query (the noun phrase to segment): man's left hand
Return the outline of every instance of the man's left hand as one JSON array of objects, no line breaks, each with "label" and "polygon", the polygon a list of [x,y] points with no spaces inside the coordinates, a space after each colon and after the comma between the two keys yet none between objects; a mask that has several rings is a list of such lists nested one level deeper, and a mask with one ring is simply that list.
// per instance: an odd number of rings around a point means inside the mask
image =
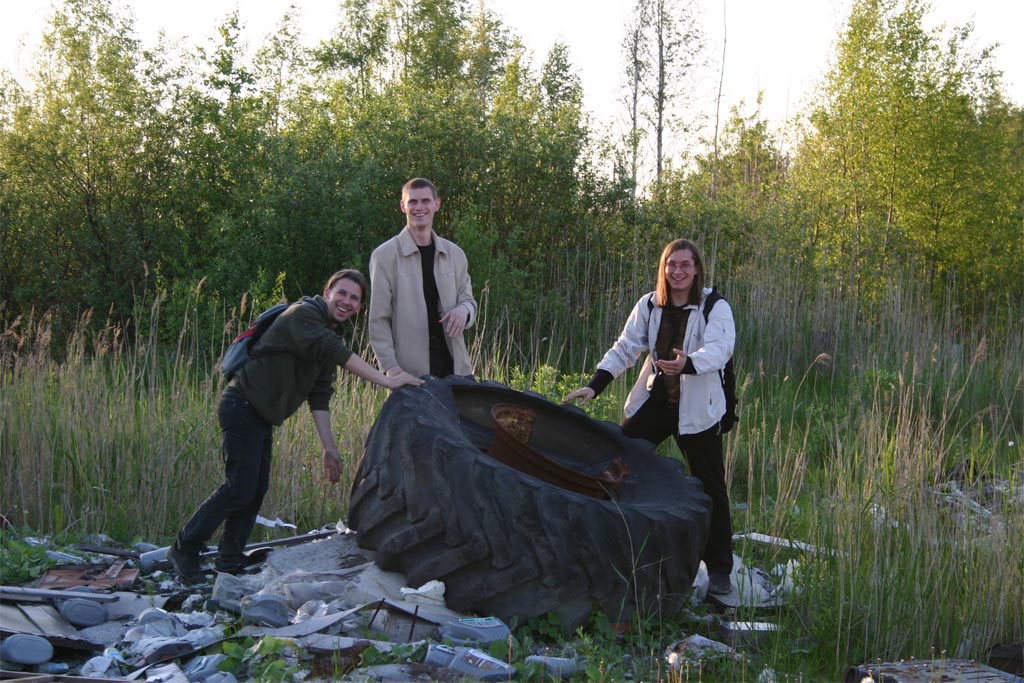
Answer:
[{"label": "man's left hand", "polygon": [[445,332],[449,337],[456,337],[462,334],[469,320],[470,312],[466,305],[459,304],[447,312],[440,320],[441,324],[444,326]]}]

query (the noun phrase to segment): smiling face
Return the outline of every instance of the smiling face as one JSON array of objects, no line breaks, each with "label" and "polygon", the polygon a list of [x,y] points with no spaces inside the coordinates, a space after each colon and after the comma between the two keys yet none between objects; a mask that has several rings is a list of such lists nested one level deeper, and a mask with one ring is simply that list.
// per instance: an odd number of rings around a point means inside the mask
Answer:
[{"label": "smiling face", "polygon": [[696,258],[690,249],[685,248],[671,252],[665,262],[665,276],[673,303],[680,305],[689,301],[691,290],[694,284],[695,277],[699,271],[699,266]]},{"label": "smiling face", "polygon": [[441,203],[439,199],[435,197],[431,187],[408,188],[404,193],[399,205],[407,217],[407,224],[414,233],[423,233],[431,230],[435,213],[439,210]]},{"label": "smiling face", "polygon": [[336,327],[361,310],[364,294],[363,289],[360,284],[345,276],[334,281],[331,286],[325,289],[323,295],[328,307],[328,312],[331,320]]}]

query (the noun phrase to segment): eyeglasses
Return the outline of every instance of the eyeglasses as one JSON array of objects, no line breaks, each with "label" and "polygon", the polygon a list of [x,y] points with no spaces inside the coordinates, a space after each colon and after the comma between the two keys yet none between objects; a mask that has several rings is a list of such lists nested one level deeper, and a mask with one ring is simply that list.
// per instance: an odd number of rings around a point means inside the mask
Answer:
[{"label": "eyeglasses", "polygon": [[687,261],[679,262],[667,261],[665,267],[666,271],[687,271],[691,270],[695,267],[695,263],[692,261]]}]

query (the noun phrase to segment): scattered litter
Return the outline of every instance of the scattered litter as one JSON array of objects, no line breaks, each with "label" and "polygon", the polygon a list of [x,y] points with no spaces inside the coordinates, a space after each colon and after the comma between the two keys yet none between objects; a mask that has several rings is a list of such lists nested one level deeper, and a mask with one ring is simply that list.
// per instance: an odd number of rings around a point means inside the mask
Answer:
[{"label": "scattered litter", "polygon": [[484,618],[462,618],[447,622],[438,629],[438,636],[443,640],[447,640],[458,646],[473,645],[488,646],[494,642],[506,640],[512,633],[504,622],[494,616]]},{"label": "scattered litter", "polygon": [[913,660],[887,663],[865,664],[848,668],[845,678],[846,683],[932,683],[936,681],[957,681],[975,683],[1024,683],[1024,679],[969,660],[957,659],[941,659],[939,660]]},{"label": "scattered litter", "polygon": [[106,622],[109,616],[104,604],[99,602],[81,598],[74,598],[67,600],[58,601],[58,609],[60,613],[69,623],[78,628],[95,626]]},{"label": "scattered litter", "polygon": [[561,678],[567,678],[572,676],[583,666],[572,648],[567,648],[567,650],[554,655],[546,650],[539,654],[530,655],[525,658],[525,664],[537,666],[545,679],[550,676]]},{"label": "scattered litter", "polygon": [[431,604],[444,605],[445,586],[443,582],[436,580],[432,580],[425,583],[418,588],[411,588],[403,586],[400,590],[401,594],[405,600],[423,604]]},{"label": "scattered litter", "polygon": [[876,503],[871,503],[867,510],[873,521],[873,527],[877,530],[887,527],[893,529],[897,529],[901,526],[898,521],[892,517],[887,508]]},{"label": "scattered litter", "polygon": [[763,645],[773,635],[778,632],[778,627],[775,623],[747,621],[726,621],[721,624],[723,640],[733,647],[747,646],[756,647]]},{"label": "scattered litter", "polygon": [[87,678],[121,678],[122,673],[118,662],[113,658],[101,655],[90,659],[82,665],[79,676]]},{"label": "scattered litter", "polygon": [[516,673],[516,668],[479,650],[471,648],[456,655],[456,656],[447,667],[459,672],[472,675],[480,681],[500,681],[512,679]]},{"label": "scattered litter", "polygon": [[241,602],[241,614],[243,623],[280,627],[288,625],[291,621],[294,614],[284,597],[269,592],[261,595],[249,596],[244,597]]},{"label": "scattered litter", "polygon": [[189,683],[189,679],[183,672],[178,665],[172,662],[153,667],[146,672],[146,679],[147,683]]},{"label": "scattered litter", "polygon": [[49,641],[41,636],[28,634],[14,634],[4,640],[0,648],[0,659],[6,662],[25,665],[37,665],[47,662],[52,658],[54,651]]},{"label": "scattered litter", "polygon": [[282,521],[279,516],[273,520],[270,520],[260,515],[257,515],[255,522],[267,528],[280,528],[297,529],[296,525]]},{"label": "scattered litter", "polygon": [[203,655],[193,658],[182,670],[185,676],[193,683],[204,683],[216,674],[221,673],[217,666],[228,658],[223,654],[213,654],[211,655]]},{"label": "scattered litter", "polygon": [[691,602],[695,604],[699,602],[711,602],[727,608],[745,607],[772,608],[784,604],[786,598],[798,590],[794,580],[794,575],[799,563],[792,559],[785,564],[776,566],[771,573],[746,565],[740,557],[734,554],[733,559],[733,569],[730,575],[732,592],[722,595],[710,594],[708,590],[708,573],[705,563],[701,561],[695,578],[691,595]]},{"label": "scattered litter", "polygon": [[[107,680],[140,680],[165,683],[239,683],[234,675],[217,669],[228,656],[219,652],[229,639],[272,637],[289,642],[287,659],[292,667],[300,655],[332,665],[326,678],[350,681],[409,680],[458,680],[505,681],[517,676],[516,668],[485,650],[511,636],[511,629],[496,616],[472,616],[446,608],[443,583],[435,581],[411,589],[402,574],[382,570],[343,525],[272,543],[275,547],[244,574],[217,573],[213,585],[185,589],[156,565],[146,574],[137,568],[145,554],[167,550],[137,543],[135,551],[112,552],[113,561],[61,568],[77,575],[48,573],[48,582],[80,581],[68,589],[0,587],[0,622],[5,636],[0,648],[3,663],[43,676],[71,676]],[[742,659],[737,647],[765,645],[779,631],[776,624],[751,621],[723,621],[719,612],[700,631],[721,629],[722,642],[694,634],[667,647],[663,657],[671,670],[679,673],[717,658]],[[735,604],[754,607],[776,606],[797,591],[798,561],[794,558],[767,571],[745,564],[735,555],[731,577]],[[581,675],[587,665],[572,648],[540,650],[526,656],[520,677],[567,678]],[[859,683],[865,676],[894,683],[915,683],[936,672],[934,663],[854,666],[847,679]],[[1022,679],[962,659],[943,663],[954,680],[1024,683]],[[820,552],[812,545],[745,532],[736,538],[807,552]],[[353,669],[369,649],[404,660],[404,664]],[[700,563],[690,598],[709,599],[707,567]],[[765,668],[757,678],[758,683],[775,683],[777,674]],[[129,579],[136,590],[111,591]],[[84,554],[103,550],[98,546],[80,548]]]},{"label": "scattered litter", "polygon": [[749,533],[740,533],[733,536],[733,541],[742,540],[748,540],[765,544],[811,553],[815,553],[819,552],[816,546],[804,542],[777,537],[755,532]]},{"label": "scattered litter", "polygon": [[680,672],[689,667],[696,667],[702,662],[722,658],[737,661],[743,657],[739,653],[727,644],[694,634],[667,647],[664,653],[664,658],[670,669],[675,672]]}]

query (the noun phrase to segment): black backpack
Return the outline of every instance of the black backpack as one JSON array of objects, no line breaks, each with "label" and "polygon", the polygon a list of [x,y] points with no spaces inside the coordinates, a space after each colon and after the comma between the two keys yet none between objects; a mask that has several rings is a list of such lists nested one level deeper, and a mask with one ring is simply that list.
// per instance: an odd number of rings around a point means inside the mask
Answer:
[{"label": "black backpack", "polygon": [[[736,391],[736,379],[733,360],[731,356],[725,366],[719,373],[725,397],[726,411],[720,422],[722,434],[730,432],[739,420],[738,405],[738,397]],[[711,310],[717,301],[726,299],[713,287],[712,292],[706,297],[703,309],[706,324],[708,323],[709,315]]]},{"label": "black backpack", "polygon": [[[738,397],[736,393],[736,380],[733,359],[731,356],[725,366],[719,373],[725,397],[726,411],[720,422],[721,433],[724,434],[732,430],[739,420],[738,405]],[[709,319],[710,311],[718,300],[726,299],[713,287],[711,293],[706,297],[703,308],[703,314],[706,325]],[[647,299],[648,310],[653,310],[654,304],[654,294]]]},{"label": "black backpack", "polygon": [[269,308],[258,316],[252,325],[237,336],[225,351],[219,364],[219,369],[225,381],[230,381],[237,373],[252,357],[251,350],[253,346],[283,311],[292,304],[282,303]]}]

